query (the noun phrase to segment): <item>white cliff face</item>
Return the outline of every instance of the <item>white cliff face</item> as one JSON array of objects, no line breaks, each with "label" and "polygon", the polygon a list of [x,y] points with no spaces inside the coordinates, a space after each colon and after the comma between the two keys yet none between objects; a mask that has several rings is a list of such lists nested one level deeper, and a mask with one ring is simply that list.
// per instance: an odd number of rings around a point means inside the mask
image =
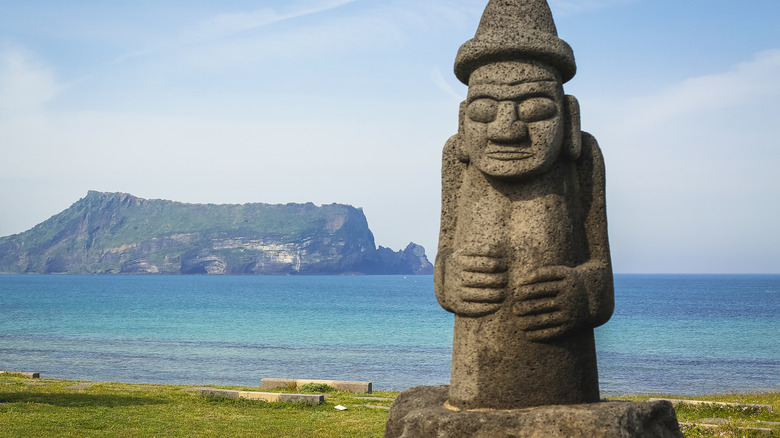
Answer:
[{"label": "white cliff face", "polygon": [[182,264],[182,270],[187,270],[191,274],[222,275],[227,273],[226,265],[225,261],[218,257],[212,256],[207,256],[203,257],[196,257]]},{"label": "white cliff face", "polygon": [[228,249],[236,249],[253,251],[257,251],[290,253],[297,252],[300,245],[292,243],[267,243],[260,240],[255,240],[239,237],[240,238],[222,239],[212,239],[213,245],[213,249],[217,250]]}]

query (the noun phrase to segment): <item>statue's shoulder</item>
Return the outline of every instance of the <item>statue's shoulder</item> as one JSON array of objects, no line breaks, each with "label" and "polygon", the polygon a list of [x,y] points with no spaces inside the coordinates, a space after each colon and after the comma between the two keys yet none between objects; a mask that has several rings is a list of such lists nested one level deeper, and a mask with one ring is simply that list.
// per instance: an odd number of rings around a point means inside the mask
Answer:
[{"label": "statue's shoulder", "polygon": [[585,193],[589,192],[603,201],[605,188],[605,167],[603,155],[597,141],[593,135],[583,131],[582,134],[582,148],[580,157],[576,162],[577,171],[579,176],[580,186]]},{"label": "statue's shoulder", "polygon": [[588,132],[582,131],[581,136],[581,143],[582,145],[581,154],[578,160],[578,167],[584,167],[588,169],[595,169],[599,170],[604,168],[604,159],[599,145],[595,137]]},{"label": "statue's shoulder", "polygon": [[460,134],[455,134],[450,136],[446,142],[443,149],[443,155],[446,157],[455,157],[455,156],[460,138]]},{"label": "statue's shoulder", "polygon": [[592,156],[594,155],[601,156],[601,151],[598,142],[594,136],[586,131],[582,131],[581,134],[582,149],[583,155],[587,155]]},{"label": "statue's shoulder", "polygon": [[450,137],[445,144],[442,155],[443,176],[445,184],[455,182],[459,185],[462,172],[465,170],[467,159],[463,156],[460,141],[461,143],[461,138],[460,134],[455,134]]}]

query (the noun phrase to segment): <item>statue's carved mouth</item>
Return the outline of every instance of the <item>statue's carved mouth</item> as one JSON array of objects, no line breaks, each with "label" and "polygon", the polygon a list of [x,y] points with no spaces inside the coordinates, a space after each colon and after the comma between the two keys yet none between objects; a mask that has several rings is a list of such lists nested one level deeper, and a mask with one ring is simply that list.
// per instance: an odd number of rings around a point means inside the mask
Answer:
[{"label": "statue's carved mouth", "polygon": [[503,144],[489,141],[484,153],[489,158],[503,161],[520,160],[530,158],[533,154],[527,150],[526,144]]}]

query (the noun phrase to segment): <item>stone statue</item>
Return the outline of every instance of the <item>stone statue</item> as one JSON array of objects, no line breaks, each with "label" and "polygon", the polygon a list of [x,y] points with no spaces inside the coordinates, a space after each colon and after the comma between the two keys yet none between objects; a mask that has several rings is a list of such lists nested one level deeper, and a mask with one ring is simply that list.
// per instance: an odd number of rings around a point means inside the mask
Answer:
[{"label": "stone statue", "polygon": [[455,74],[468,88],[468,97],[460,106],[459,130],[445,145],[443,154],[441,230],[434,274],[436,297],[443,308],[455,314],[452,367],[450,386],[422,386],[403,391],[392,405],[385,437],[598,437],[616,436],[681,437],[673,408],[668,402],[600,402],[593,329],[609,320],[614,308],[613,286],[606,220],[604,164],[596,139],[580,130],[579,104],[574,97],[565,95],[562,87],[577,71],[570,46],[559,38],[546,0],[489,0],[475,37],[460,48],[455,63]]},{"label": "stone statue", "polygon": [[442,224],[435,273],[436,296],[443,308],[456,314],[449,406],[462,409],[512,409],[543,405],[597,402],[599,395],[593,328],[606,322],[612,314],[614,300],[606,221],[604,167],[599,147],[593,137],[580,131],[578,100],[564,94],[562,84],[572,78],[576,69],[571,48],[559,39],[546,1],[490,1],[474,38],[461,46],[454,69],[458,78],[469,86],[467,100],[461,104],[459,132],[444,146]]}]

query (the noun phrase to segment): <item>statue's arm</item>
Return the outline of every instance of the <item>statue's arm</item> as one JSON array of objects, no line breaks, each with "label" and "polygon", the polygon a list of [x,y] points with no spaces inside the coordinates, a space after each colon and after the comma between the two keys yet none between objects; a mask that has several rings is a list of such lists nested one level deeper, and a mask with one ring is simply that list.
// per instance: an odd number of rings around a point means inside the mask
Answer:
[{"label": "statue's arm", "polygon": [[439,244],[434,265],[434,286],[437,299],[441,306],[446,310],[451,312],[455,311],[452,304],[446,295],[444,285],[446,276],[445,267],[447,259],[452,256],[454,249],[454,237],[456,225],[456,218],[457,194],[461,185],[465,164],[459,161],[457,157],[457,147],[458,135],[453,135],[446,143],[443,150],[442,163],[442,185],[441,192],[442,196],[440,226]]},{"label": "statue's arm", "polygon": [[577,163],[581,192],[584,198],[584,210],[585,228],[589,249],[590,257],[588,261],[580,267],[583,281],[588,300],[588,308],[591,326],[595,327],[603,324],[608,321],[614,311],[614,290],[611,259],[608,240],[605,187],[605,169],[603,156],[596,140],[592,135],[582,132],[582,153]]}]

